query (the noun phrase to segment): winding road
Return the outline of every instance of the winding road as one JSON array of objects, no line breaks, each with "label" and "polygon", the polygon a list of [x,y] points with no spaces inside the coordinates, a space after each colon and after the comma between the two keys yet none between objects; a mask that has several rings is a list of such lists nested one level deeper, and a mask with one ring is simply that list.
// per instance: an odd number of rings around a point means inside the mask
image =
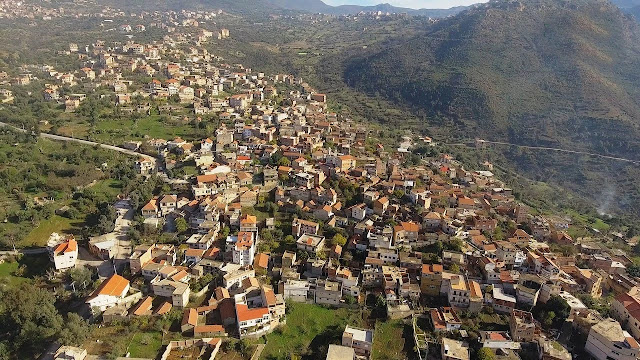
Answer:
[{"label": "winding road", "polygon": [[[532,146],[516,144],[512,143],[502,142],[483,140],[478,140],[478,142],[486,144],[490,144],[508,146],[532,150],[536,150],[551,151],[569,153],[573,154],[584,155],[606,159],[625,162],[640,165],[640,160],[635,160],[624,158],[600,154],[574,150],[570,150],[558,148],[538,146]],[[467,143],[455,143],[453,144],[443,144],[449,146],[459,146],[476,147]]]},{"label": "winding road", "polygon": [[[98,146],[102,148],[123,153],[131,156],[135,156],[142,157],[146,159],[155,161],[157,158],[149,155],[140,153],[132,150],[121,147],[105,144],[95,142],[71,137],[57,135],[41,132],[39,137],[60,141],[69,141],[91,146]],[[21,129],[6,123],[0,122],[0,127],[7,127],[20,132],[27,133],[27,130]]]}]

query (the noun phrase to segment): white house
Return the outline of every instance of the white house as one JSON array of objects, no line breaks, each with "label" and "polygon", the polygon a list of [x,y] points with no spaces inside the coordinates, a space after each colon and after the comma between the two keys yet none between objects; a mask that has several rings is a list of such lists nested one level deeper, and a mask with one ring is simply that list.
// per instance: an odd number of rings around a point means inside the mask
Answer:
[{"label": "white house", "polygon": [[152,287],[155,295],[172,299],[173,306],[180,307],[184,307],[188,304],[190,291],[189,285],[181,282],[173,281],[168,279],[164,279],[157,282],[153,283]]},{"label": "white house", "polygon": [[96,308],[102,311],[106,310],[108,308],[113,307],[119,304],[121,300],[125,298],[130,288],[130,281],[116,274],[115,274],[103,282],[85,302],[92,308]]},{"label": "white house", "polygon": [[245,304],[236,304],[236,317],[240,338],[243,338],[253,336],[259,336],[268,333],[271,329],[271,315],[267,307],[250,308]]},{"label": "white house", "polygon": [[74,267],[76,263],[78,255],[78,245],[73,236],[64,237],[56,233],[52,233],[49,238],[47,245],[47,249],[51,260],[54,264],[56,270],[61,270]]},{"label": "white house", "polygon": [[342,338],[342,346],[345,346],[353,348],[356,354],[363,356],[369,356],[371,353],[373,341],[373,330],[353,328],[347,325],[343,333]]},{"label": "white house", "polygon": [[232,250],[233,258],[233,263],[238,264],[242,266],[251,265],[255,256],[255,250],[256,246],[255,237],[255,233],[251,232],[239,232],[235,243]]},{"label": "white house", "polygon": [[613,319],[608,319],[592,326],[589,333],[585,348],[586,351],[597,360],[636,360],[640,355],[640,345],[628,332],[623,330],[618,322]]}]

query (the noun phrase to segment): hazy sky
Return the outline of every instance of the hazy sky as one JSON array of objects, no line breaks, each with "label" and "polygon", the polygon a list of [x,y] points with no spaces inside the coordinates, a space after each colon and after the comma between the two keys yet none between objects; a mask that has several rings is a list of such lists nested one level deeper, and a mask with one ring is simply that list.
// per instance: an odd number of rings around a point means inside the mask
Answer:
[{"label": "hazy sky", "polygon": [[427,8],[433,9],[438,8],[449,8],[464,5],[469,5],[481,2],[485,2],[488,0],[322,0],[329,5],[341,5],[345,4],[358,5],[375,5],[381,3],[388,3],[395,6],[401,7],[414,8],[414,9]]}]

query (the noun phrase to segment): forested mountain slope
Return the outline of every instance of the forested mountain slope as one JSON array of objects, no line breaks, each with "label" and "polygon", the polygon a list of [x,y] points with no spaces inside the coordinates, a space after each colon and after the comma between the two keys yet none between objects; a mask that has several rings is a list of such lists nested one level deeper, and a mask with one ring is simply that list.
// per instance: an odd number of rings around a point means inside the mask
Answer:
[{"label": "forested mountain slope", "polygon": [[434,116],[440,116],[456,120],[463,132],[459,137],[482,137],[512,141],[517,143],[568,146],[600,152],[639,158],[640,150],[640,40],[638,24],[609,2],[596,0],[529,0],[525,1],[500,1],[466,11],[453,18],[444,20],[417,36],[385,44],[358,56],[345,57],[344,80],[355,89],[382,96]]}]

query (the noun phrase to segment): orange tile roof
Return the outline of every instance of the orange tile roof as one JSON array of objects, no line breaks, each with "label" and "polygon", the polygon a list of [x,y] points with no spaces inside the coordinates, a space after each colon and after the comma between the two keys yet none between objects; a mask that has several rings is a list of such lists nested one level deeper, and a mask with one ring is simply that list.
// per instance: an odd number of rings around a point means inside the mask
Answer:
[{"label": "orange tile roof", "polygon": [[251,232],[239,232],[237,237],[238,239],[235,245],[237,249],[241,249],[245,247],[252,247],[254,242],[253,237],[253,233]]},{"label": "orange tile roof", "polygon": [[144,210],[156,210],[157,208],[156,203],[156,199],[152,199],[141,209]]},{"label": "orange tile roof", "polygon": [[269,313],[268,308],[257,308],[249,309],[246,304],[236,304],[236,310],[237,318],[239,322],[255,320],[263,317]]},{"label": "orange tile roof", "polygon": [[500,333],[496,332],[490,332],[489,334],[489,338],[490,340],[499,341],[503,341],[507,340],[505,336]]},{"label": "orange tile roof", "polygon": [[443,266],[442,264],[423,264],[422,267],[422,274],[428,274],[441,273],[444,271]]},{"label": "orange tile roof", "polygon": [[201,175],[196,177],[198,183],[204,183],[215,182],[217,178],[217,175],[213,174],[211,175]]},{"label": "orange tile roof", "polygon": [[171,310],[172,306],[172,304],[168,302],[165,302],[159,306],[155,311],[156,314],[159,315],[163,315],[167,313]]},{"label": "orange tile roof", "polygon": [[129,285],[129,281],[121,276],[116,274],[115,274],[103,282],[94,292],[92,296],[93,297],[100,295],[113,296],[121,296],[125,290]]},{"label": "orange tile roof", "polygon": [[269,255],[262,253],[260,253],[255,256],[254,263],[254,268],[259,267],[265,269],[268,267]]},{"label": "orange tile roof", "polygon": [[201,325],[199,326],[195,326],[194,329],[194,333],[223,333],[225,328],[221,325]]},{"label": "orange tile roof", "polygon": [[203,257],[204,254],[206,250],[200,249],[194,249],[190,248],[185,251],[185,256],[192,257]]},{"label": "orange tile roof", "polygon": [[257,217],[252,215],[245,215],[241,220],[241,224],[253,224],[257,223]]},{"label": "orange tile roof", "polygon": [[271,289],[267,287],[265,288],[263,288],[267,306],[272,306],[276,305],[276,298],[275,294],[272,289]]},{"label": "orange tile roof", "polygon": [[418,232],[419,230],[419,225],[415,223],[411,222],[401,222],[401,227],[402,225],[403,230],[410,232]]},{"label": "orange tile roof", "polygon": [[77,242],[75,239],[71,238],[66,242],[59,244],[54,251],[54,254],[66,253],[70,252],[77,251]]},{"label": "orange tile roof", "polygon": [[147,315],[151,313],[153,299],[151,296],[147,296],[139,302],[136,308],[133,313],[134,315],[139,316]]},{"label": "orange tile roof", "polygon": [[182,325],[186,325],[187,324],[195,326],[197,325],[198,316],[196,310],[192,308],[188,308],[190,309],[185,309],[183,314]]}]

